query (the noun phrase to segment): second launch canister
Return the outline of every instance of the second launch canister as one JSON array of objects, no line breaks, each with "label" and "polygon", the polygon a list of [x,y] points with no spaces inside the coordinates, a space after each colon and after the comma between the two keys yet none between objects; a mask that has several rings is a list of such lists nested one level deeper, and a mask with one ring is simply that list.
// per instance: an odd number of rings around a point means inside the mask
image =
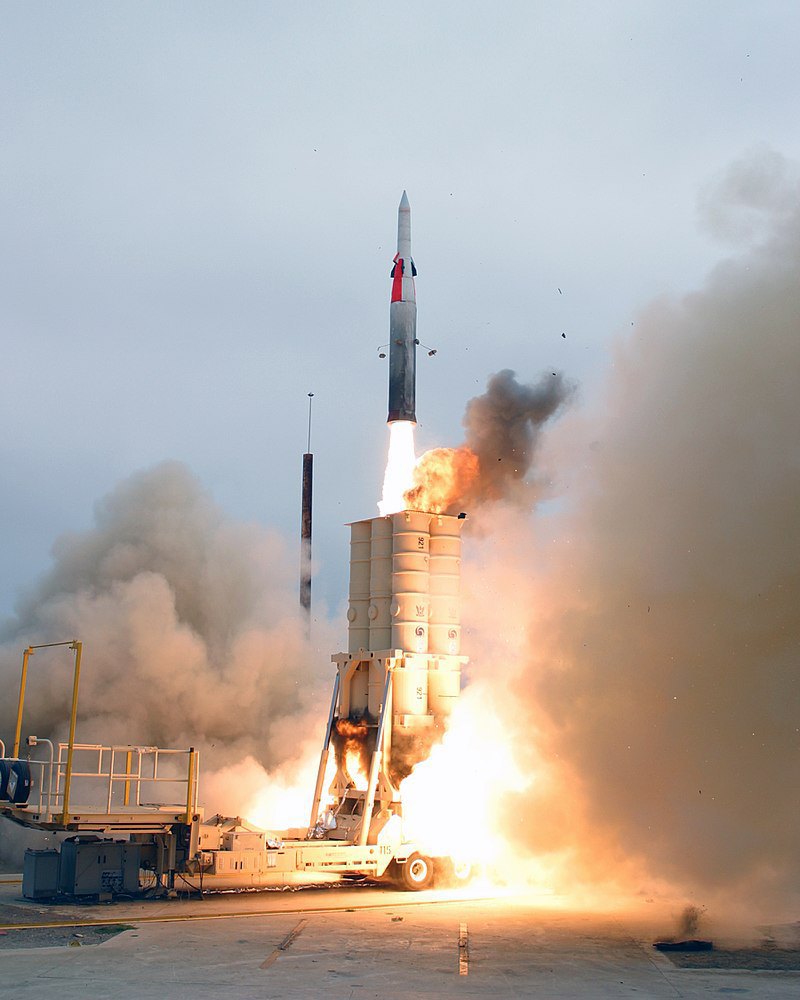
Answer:
[{"label": "second launch canister", "polygon": [[416,422],[415,406],[416,350],[416,304],[414,278],[416,271],[411,255],[411,212],[407,195],[404,190],[398,209],[398,228],[397,251],[391,273],[392,279],[390,318],[388,422],[401,421]]}]

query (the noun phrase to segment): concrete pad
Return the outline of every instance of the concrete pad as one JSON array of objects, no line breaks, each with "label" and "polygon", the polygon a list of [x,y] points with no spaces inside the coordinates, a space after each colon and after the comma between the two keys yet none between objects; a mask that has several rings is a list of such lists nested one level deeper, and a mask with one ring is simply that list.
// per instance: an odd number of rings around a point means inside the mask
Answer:
[{"label": "concrete pad", "polygon": [[[129,906],[63,908],[79,918],[103,911],[108,922],[135,924],[135,929],[89,947],[2,951],[3,985],[7,995],[26,1000],[56,993],[61,1000],[83,1000],[87,997],[126,1000],[277,998],[284,1000],[381,998],[387,1000],[469,997],[620,998],[695,998],[734,994],[768,999],[800,996],[800,974],[679,969],[651,947],[653,929],[637,918],[561,911],[533,900],[509,896],[497,899],[442,899],[433,894],[420,897],[378,889],[288,894],[235,896],[189,903],[159,903],[145,916],[166,917],[168,922],[135,919]],[[140,917],[147,904],[136,904]]]}]

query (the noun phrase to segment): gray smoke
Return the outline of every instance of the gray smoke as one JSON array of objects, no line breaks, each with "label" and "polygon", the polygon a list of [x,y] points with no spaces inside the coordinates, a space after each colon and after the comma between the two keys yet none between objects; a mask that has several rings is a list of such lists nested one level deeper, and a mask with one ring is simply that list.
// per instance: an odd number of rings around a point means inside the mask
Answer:
[{"label": "gray smoke", "polygon": [[534,385],[517,382],[516,373],[505,368],[488,379],[486,392],[468,401],[463,421],[466,433],[466,446],[478,457],[479,475],[472,488],[472,495],[464,499],[467,504],[496,500],[515,499],[525,493],[530,485],[528,477],[532,467],[542,425],[562,407],[574,393],[575,385],[556,372],[545,372]]},{"label": "gray smoke", "polygon": [[[22,650],[27,645],[79,638],[84,644],[77,737],[79,741],[200,748],[206,774],[250,758],[268,770],[292,759],[308,738],[318,740],[330,683],[329,635],[316,636],[326,654],[306,639],[297,596],[297,556],[280,538],[253,524],[239,524],[227,519],[184,466],[173,461],[130,477],[98,505],[93,529],[61,538],[55,545],[53,568],[33,591],[19,600],[16,616],[0,633],[0,683],[7,696],[0,700],[0,733],[12,734]],[[38,651],[32,659],[24,731],[43,737],[64,737],[69,711],[72,659],[69,651]]]},{"label": "gray smoke", "polygon": [[509,821],[520,841],[536,852],[570,846],[589,868],[608,870],[624,858],[641,860],[653,877],[708,891],[733,890],[743,898],[800,897],[800,484],[800,185],[795,171],[772,155],[751,157],[728,170],[715,198],[706,192],[704,208],[720,226],[745,212],[761,241],[715,268],[703,288],[681,299],[655,301],[638,320],[631,338],[621,345],[605,396],[595,412],[563,429],[562,448],[575,464],[571,511],[547,531],[554,545],[526,553],[531,567],[547,559],[551,572],[532,571],[527,598],[534,616],[529,639],[531,654],[513,690],[513,716],[537,735],[537,749],[561,770],[552,794],[538,786],[510,804]]},{"label": "gray smoke", "polygon": [[416,487],[405,494],[408,507],[456,514],[463,510],[474,513],[482,504],[502,501],[529,506],[539,492],[540,484],[530,476],[538,446],[541,428],[575,393],[575,385],[556,372],[545,372],[535,384],[518,383],[515,371],[505,369],[488,377],[486,392],[468,401],[463,420],[466,442],[457,448],[438,448],[423,454],[415,470]]}]

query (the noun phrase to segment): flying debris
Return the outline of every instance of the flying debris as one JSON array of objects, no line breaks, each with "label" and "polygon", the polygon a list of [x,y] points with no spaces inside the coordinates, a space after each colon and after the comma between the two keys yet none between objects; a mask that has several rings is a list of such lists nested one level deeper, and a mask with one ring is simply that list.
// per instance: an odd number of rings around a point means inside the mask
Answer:
[{"label": "flying debris", "polygon": [[405,421],[416,423],[415,405],[416,349],[416,306],[414,278],[417,272],[411,254],[411,211],[407,195],[404,190],[398,209],[398,230],[397,251],[391,273],[392,283],[390,313],[388,422]]}]

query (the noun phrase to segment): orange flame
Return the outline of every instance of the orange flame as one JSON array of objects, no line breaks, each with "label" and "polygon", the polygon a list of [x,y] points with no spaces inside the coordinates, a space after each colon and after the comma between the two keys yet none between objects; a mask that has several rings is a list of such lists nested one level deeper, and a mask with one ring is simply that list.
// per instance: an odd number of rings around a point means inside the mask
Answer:
[{"label": "orange flame", "polygon": [[355,722],[348,719],[341,719],[336,722],[333,738],[336,753],[337,763],[357,788],[364,790],[367,786],[368,775],[371,750],[368,744],[369,731],[367,725],[363,720]]},{"label": "orange flame", "polygon": [[458,448],[437,448],[422,454],[413,471],[414,487],[404,492],[405,509],[421,510],[432,513],[447,513],[449,508],[467,496],[479,473],[479,460],[477,455],[465,445]]},{"label": "orange flame", "polygon": [[400,790],[403,803],[404,835],[431,856],[449,856],[459,862],[469,864],[495,864],[512,851],[500,830],[501,802],[508,793],[523,790],[534,780],[533,775],[522,773],[516,762],[511,741],[500,719],[487,704],[485,693],[476,692],[472,698],[465,691],[456,705],[441,743],[433,747],[429,756],[418,764],[402,784]]}]

